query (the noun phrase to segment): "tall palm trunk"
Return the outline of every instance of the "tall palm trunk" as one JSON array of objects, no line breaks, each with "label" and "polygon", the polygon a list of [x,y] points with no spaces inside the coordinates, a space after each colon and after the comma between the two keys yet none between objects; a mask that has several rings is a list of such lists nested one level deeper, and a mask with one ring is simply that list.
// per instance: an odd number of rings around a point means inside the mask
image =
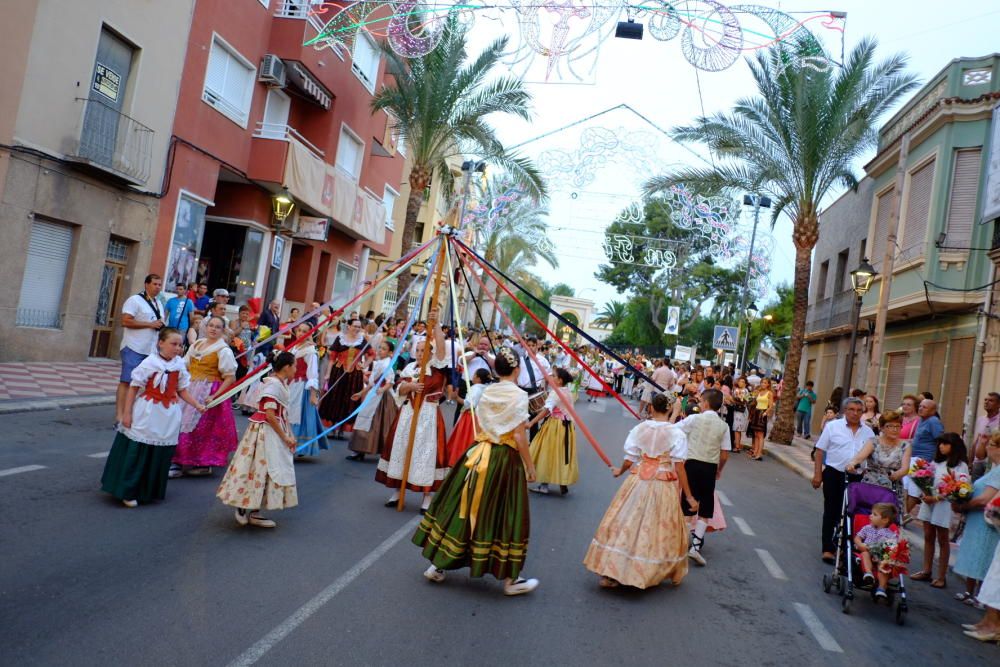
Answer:
[{"label": "tall palm trunk", "polygon": [[797,218],[793,230],[793,240],[796,249],[794,279],[793,283],[794,299],[791,340],[785,362],[783,380],[782,399],[779,404],[777,417],[770,439],[776,443],[791,444],[793,435],[795,400],[798,390],[799,375],[805,331],[811,268],[811,253],[818,240],[818,220],[814,209],[806,207]]},{"label": "tall palm trunk", "polygon": [[[423,194],[431,179],[431,170],[423,165],[413,165],[408,178],[410,189],[406,210],[405,220],[401,236],[401,256],[407,255],[410,251],[414,238],[415,231],[420,209],[423,203]],[[406,318],[408,314],[408,298],[403,300],[402,296],[414,280],[412,270],[401,273],[397,280],[397,302],[394,317],[399,318]]]}]

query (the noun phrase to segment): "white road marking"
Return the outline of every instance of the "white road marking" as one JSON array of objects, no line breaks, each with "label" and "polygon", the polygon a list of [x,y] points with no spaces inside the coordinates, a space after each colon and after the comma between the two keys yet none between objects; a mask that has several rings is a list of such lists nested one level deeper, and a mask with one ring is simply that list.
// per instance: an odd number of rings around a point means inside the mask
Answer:
[{"label": "white road marking", "polygon": [[110,451],[105,451],[87,455],[90,458],[101,459],[106,458],[110,455]]},{"label": "white road marking", "polygon": [[419,514],[409,521],[313,598],[307,602],[261,639],[230,663],[228,667],[240,667],[252,665],[259,660],[269,651],[355,580],[401,540],[412,534],[421,518]]},{"label": "white road marking", "polygon": [[606,412],[606,404],[600,400],[590,403],[589,410],[597,412],[602,413]]},{"label": "white road marking", "polygon": [[742,533],[747,536],[755,536],[755,533],[744,519],[740,517],[732,516],[733,521]]},{"label": "white road marking", "polygon": [[825,627],[823,623],[808,605],[801,603],[794,603],[794,607],[816,640],[824,650],[832,652],[843,653],[842,648]]},{"label": "white road marking", "polygon": [[37,465],[28,465],[19,467],[1,470],[0,471],[0,477],[38,470],[45,469],[47,466]]},{"label": "white road marking", "polygon": [[787,580],[788,578],[771,554],[765,549],[756,548],[755,550],[765,567],[774,579]]},{"label": "white road marking", "polygon": [[716,489],[716,493],[721,503],[725,506],[729,507],[733,506],[732,502],[730,501],[728,497],[722,490]]}]

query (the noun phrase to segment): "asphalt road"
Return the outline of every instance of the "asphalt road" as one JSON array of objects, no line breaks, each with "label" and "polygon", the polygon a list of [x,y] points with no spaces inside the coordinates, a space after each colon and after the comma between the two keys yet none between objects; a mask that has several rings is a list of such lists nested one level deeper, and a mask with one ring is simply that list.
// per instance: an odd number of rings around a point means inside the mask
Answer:
[{"label": "asphalt road", "polygon": [[[817,540],[822,498],[806,481],[772,461],[734,460],[721,483],[730,528],[709,536],[705,552],[709,566],[693,569],[679,588],[603,590],[580,562],[594,531],[618,484],[581,438],[581,480],[568,496],[531,497],[532,531],[526,575],[540,578],[540,588],[528,597],[504,598],[499,582],[453,573],[439,586],[420,576],[426,565],[409,539],[418,517],[416,496],[403,514],[382,506],[388,491],[373,481],[375,465],[346,462],[344,445],[297,466],[300,507],[272,515],[280,525],[273,531],[239,527],[213,494],[220,477],[171,480],[166,501],[129,511],[99,491],[99,477],[113,437],[110,406],[0,416],[0,665],[542,665],[664,665],[877,665],[1000,664],[1000,649],[964,638],[958,624],[977,620],[979,613],[950,599],[959,581],[943,592],[913,583],[906,627],[897,627],[888,610],[861,596],[850,615],[841,614],[838,597],[822,592]],[[624,435],[632,423],[614,403],[577,403],[578,408],[611,457],[618,462]]]}]

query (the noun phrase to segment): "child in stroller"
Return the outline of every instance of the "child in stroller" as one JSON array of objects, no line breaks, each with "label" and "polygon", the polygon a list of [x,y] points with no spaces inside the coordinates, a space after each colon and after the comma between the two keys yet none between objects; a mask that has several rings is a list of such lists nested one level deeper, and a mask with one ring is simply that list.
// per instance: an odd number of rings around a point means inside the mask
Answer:
[{"label": "child in stroller", "polygon": [[895,505],[888,503],[876,503],[872,507],[868,525],[863,526],[854,536],[854,545],[860,559],[864,585],[873,586],[877,582],[874,597],[876,601],[888,601],[888,596],[886,592],[893,569],[892,563],[888,561],[884,546],[898,542],[898,533],[889,526],[895,522],[897,511]]}]

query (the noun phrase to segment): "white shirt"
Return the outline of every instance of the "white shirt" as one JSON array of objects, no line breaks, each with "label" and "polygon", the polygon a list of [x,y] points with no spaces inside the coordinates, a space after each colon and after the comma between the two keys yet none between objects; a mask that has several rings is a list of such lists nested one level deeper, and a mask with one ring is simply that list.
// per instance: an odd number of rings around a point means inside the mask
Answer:
[{"label": "white shirt", "polygon": [[[528,371],[528,364],[530,363],[534,372],[535,384],[540,390],[546,386],[546,378],[551,372],[551,367],[547,360],[540,354],[536,354],[537,364],[528,357],[522,357],[522,361],[519,367],[519,372],[517,382],[518,386],[524,389],[532,387],[531,377]],[[538,364],[542,364],[540,368]]]},{"label": "white shirt", "polygon": [[759,385],[762,379],[761,377],[755,374],[751,374],[746,377],[748,385],[755,388]]},{"label": "white shirt", "polygon": [[478,353],[473,356],[467,358],[466,364],[470,378],[479,368],[484,368],[492,374],[493,372],[488,360],[492,355],[486,354],[482,356]]},{"label": "white shirt", "polygon": [[847,465],[861,449],[865,442],[875,437],[873,430],[862,422],[856,432],[852,432],[848,426],[844,417],[828,422],[825,426],[816,445],[817,449],[825,452],[825,464],[841,472],[845,471]]},{"label": "white shirt", "polygon": [[[158,330],[151,328],[129,328],[123,327],[123,334],[120,349],[127,347],[135,352],[145,355],[154,354],[157,350]],[[122,306],[122,314],[131,315],[136,322],[152,322],[158,319],[163,320],[164,309],[154,300],[150,299],[159,309],[159,317],[142,295],[136,294],[129,297]]]}]

